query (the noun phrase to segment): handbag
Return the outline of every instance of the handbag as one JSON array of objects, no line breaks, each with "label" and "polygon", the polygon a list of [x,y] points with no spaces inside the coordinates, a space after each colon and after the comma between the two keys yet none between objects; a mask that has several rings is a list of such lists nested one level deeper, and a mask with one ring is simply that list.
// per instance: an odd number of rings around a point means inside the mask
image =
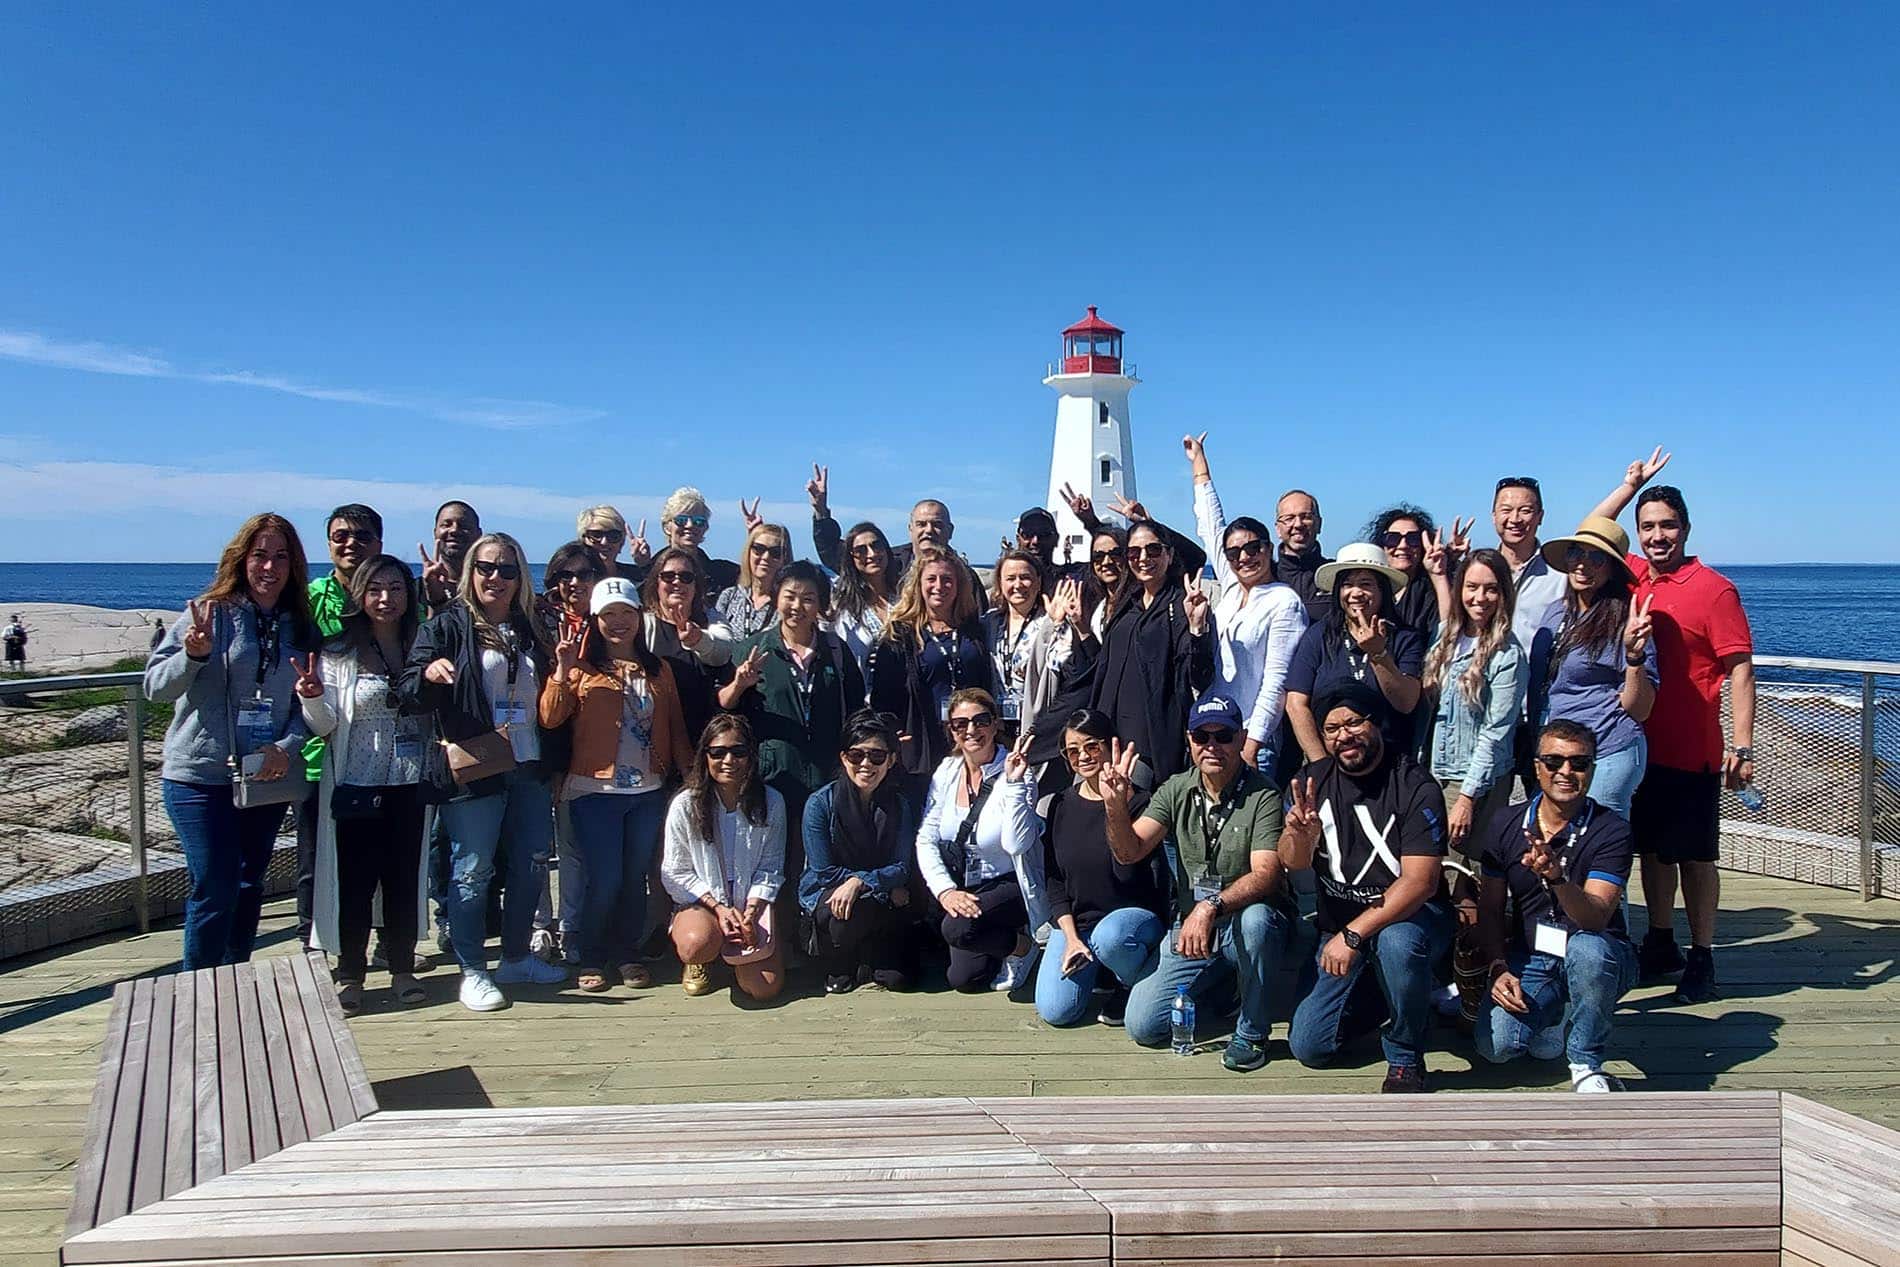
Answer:
[{"label": "handbag", "polygon": [[[299,760],[293,760],[283,777],[273,780],[262,780],[244,771],[244,760],[238,757],[235,722],[231,715],[228,689],[223,713],[227,724],[227,748],[234,766],[231,776],[232,799],[234,808],[239,810],[299,804],[310,794],[314,786],[306,776]],[[227,645],[224,655],[226,683],[230,680],[230,649]]]},{"label": "handbag", "polygon": [[960,888],[968,884],[967,867],[969,847],[974,841],[980,815],[998,780],[993,776],[983,781],[976,796],[972,798],[965,817],[954,839],[947,843],[940,839],[937,846],[942,863]]},{"label": "handbag", "polygon": [[459,741],[442,740],[449,773],[456,784],[462,786],[484,779],[508,773],[518,766],[512,744],[506,735],[496,730]]},{"label": "handbag", "polygon": [[725,942],[721,955],[722,961],[729,965],[741,965],[766,959],[777,953],[775,933],[775,904],[767,903],[761,912],[758,928],[758,939],[754,946],[748,948],[741,943],[729,940]]},{"label": "handbag", "polygon": [[388,788],[373,786],[339,784],[333,788],[330,801],[331,817],[338,821],[355,821],[379,818],[383,815]]}]

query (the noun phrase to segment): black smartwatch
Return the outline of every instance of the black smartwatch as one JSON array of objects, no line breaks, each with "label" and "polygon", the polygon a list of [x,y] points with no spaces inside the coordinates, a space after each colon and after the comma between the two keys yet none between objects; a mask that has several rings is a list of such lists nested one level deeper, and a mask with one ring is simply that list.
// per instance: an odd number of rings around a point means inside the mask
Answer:
[{"label": "black smartwatch", "polygon": [[1356,952],[1361,951],[1363,944],[1363,937],[1356,931],[1348,927],[1341,930],[1341,936],[1349,950]]}]

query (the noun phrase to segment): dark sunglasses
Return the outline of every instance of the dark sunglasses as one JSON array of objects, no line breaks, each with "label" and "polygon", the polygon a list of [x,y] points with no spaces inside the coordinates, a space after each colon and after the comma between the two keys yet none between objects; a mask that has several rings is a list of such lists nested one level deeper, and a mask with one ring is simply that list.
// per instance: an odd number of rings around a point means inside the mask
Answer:
[{"label": "dark sunglasses", "polygon": [[1564,555],[1566,567],[1574,567],[1585,563],[1598,566],[1607,566],[1611,561],[1610,556],[1604,552],[1593,548],[1576,544],[1568,544]]},{"label": "dark sunglasses", "polygon": [[696,574],[690,571],[676,570],[665,570],[658,573],[659,579],[662,583],[674,585],[685,585],[696,581]]},{"label": "dark sunglasses", "polygon": [[1120,563],[1126,558],[1126,551],[1119,547],[1094,552],[1092,556],[1092,562],[1099,563],[1105,561]]},{"label": "dark sunglasses", "polygon": [[869,558],[887,550],[887,546],[874,542],[852,546],[849,552],[853,557],[864,558]]},{"label": "dark sunglasses", "polygon": [[784,554],[784,548],[781,546],[755,542],[748,547],[750,554],[761,557],[770,557]]},{"label": "dark sunglasses", "polygon": [[681,529],[692,527],[703,529],[709,525],[709,516],[703,515],[680,514],[673,517],[672,522],[676,528]]},{"label": "dark sunglasses", "polygon": [[1591,755],[1575,754],[1570,755],[1548,754],[1539,754],[1535,760],[1549,772],[1556,773],[1567,765],[1575,772],[1580,773],[1588,772],[1594,764],[1594,759]]},{"label": "dark sunglasses", "polygon": [[1387,531],[1378,537],[1376,543],[1382,547],[1389,550],[1406,544],[1416,549],[1422,545],[1424,538],[1423,534],[1419,529],[1406,532]]},{"label": "dark sunglasses", "polygon": [[600,574],[595,572],[571,569],[563,569],[549,573],[546,578],[548,586],[556,586],[571,582],[591,582],[596,580]]},{"label": "dark sunglasses", "polygon": [[1168,545],[1158,542],[1151,542],[1144,545],[1135,546],[1131,545],[1127,550],[1128,557],[1133,560],[1158,560],[1166,557],[1170,550]]},{"label": "dark sunglasses", "polygon": [[491,560],[474,560],[472,565],[476,573],[484,577],[499,577],[505,580],[517,580],[521,574],[517,564],[496,562]]},{"label": "dark sunglasses", "polygon": [[329,535],[329,540],[332,544],[343,545],[353,541],[365,544],[375,544],[380,542],[381,538],[379,534],[367,530],[342,529],[332,531]]},{"label": "dark sunglasses", "polygon": [[994,726],[995,718],[992,713],[985,711],[971,716],[950,718],[947,724],[951,733],[960,734],[972,729],[984,729]]},{"label": "dark sunglasses", "polygon": [[873,748],[855,747],[845,751],[844,756],[846,761],[854,765],[867,765],[878,769],[891,760],[894,754],[890,750],[883,748]]},{"label": "dark sunglasses", "polygon": [[744,745],[713,745],[706,748],[706,756],[709,761],[732,760],[744,760],[750,757],[750,749]]},{"label": "dark sunglasses", "polygon": [[1538,480],[1532,477],[1504,477],[1497,481],[1495,492],[1501,492],[1508,488],[1524,488],[1539,494],[1541,501],[1541,490]]},{"label": "dark sunglasses", "polygon": [[582,534],[582,540],[589,544],[599,543],[603,544],[624,542],[626,534],[622,531],[612,530],[590,530]]},{"label": "dark sunglasses", "polygon": [[1228,746],[1234,742],[1237,734],[1235,730],[1225,727],[1198,728],[1189,733],[1192,744],[1203,747],[1216,746]]},{"label": "dark sunglasses", "polygon": [[1234,546],[1228,546],[1222,551],[1230,564],[1236,564],[1243,558],[1251,559],[1265,552],[1268,543],[1258,537]]}]

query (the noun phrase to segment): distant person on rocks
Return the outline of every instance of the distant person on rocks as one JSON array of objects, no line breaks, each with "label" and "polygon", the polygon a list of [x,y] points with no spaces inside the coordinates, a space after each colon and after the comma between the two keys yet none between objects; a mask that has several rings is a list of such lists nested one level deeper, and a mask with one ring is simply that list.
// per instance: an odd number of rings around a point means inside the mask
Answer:
[{"label": "distant person on rocks", "polygon": [[1637,955],[1628,938],[1622,899],[1631,870],[1633,846],[1629,823],[1588,797],[1595,745],[1593,732],[1573,721],[1547,724],[1537,742],[1535,759],[1540,791],[1521,812],[1514,809],[1493,822],[1481,851],[1483,880],[1478,933],[1489,963],[1489,1003],[1474,1033],[1476,1048],[1485,1059],[1501,1063],[1526,1055],[1543,1061],[1566,1054],[1574,1091],[1589,1093],[1622,1089],[1602,1069],[1618,999],[1637,983]]},{"label": "distant person on rocks", "polygon": [[15,613],[8,624],[0,635],[0,641],[4,642],[5,661],[9,670],[24,670],[29,634],[20,614]]},{"label": "distant person on rocks", "polygon": [[[1754,727],[1757,699],[1750,626],[1734,584],[1686,551],[1691,524],[1683,493],[1671,486],[1654,486],[1637,496],[1636,529],[1643,556],[1627,559],[1637,581],[1636,600],[1649,602],[1660,673],[1654,705],[1645,723],[1648,764],[1632,804],[1631,817],[1640,854],[1649,930],[1642,945],[1644,976],[1655,978],[1682,969],[1676,1000],[1695,1003],[1717,996],[1712,948],[1719,897],[1720,794],[1748,786],[1755,777]],[[1676,945],[1672,920],[1679,877],[1692,942],[1686,960]],[[1625,501],[1654,473],[1650,464],[1632,463],[1622,489]],[[1729,683],[1733,739],[1725,747],[1720,718],[1723,679]]]},{"label": "distant person on rocks", "polygon": [[297,653],[315,653],[320,638],[308,604],[306,557],[293,525],[281,516],[267,512],[248,519],[224,550],[211,585],[174,624],[146,665],[143,686],[148,699],[175,705],[163,746],[164,801],[187,862],[192,887],[185,909],[183,967],[188,971],[247,961],[253,949],[263,897],[262,883],[287,806],[310,789],[295,764],[308,734],[299,703]]},{"label": "distant person on rocks", "polygon": [[437,553],[432,559],[426,547],[418,547],[423,566],[422,587],[428,611],[432,614],[451,604],[455,596],[468,551],[482,532],[479,514],[466,502],[451,500],[439,507],[435,515],[433,537]]},{"label": "distant person on rocks", "polygon": [[150,650],[155,651],[162,641],[166,632],[165,624],[162,618],[155,618],[153,624],[153,630],[150,641]]}]

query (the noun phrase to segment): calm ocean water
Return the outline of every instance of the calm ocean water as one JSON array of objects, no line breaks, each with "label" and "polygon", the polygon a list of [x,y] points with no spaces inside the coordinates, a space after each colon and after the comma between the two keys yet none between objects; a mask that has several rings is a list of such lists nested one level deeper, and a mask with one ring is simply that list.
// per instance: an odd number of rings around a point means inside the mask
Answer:
[{"label": "calm ocean water", "polygon": [[[1753,626],[1758,653],[1869,660],[1900,658],[1900,566],[1795,565],[1731,566],[1722,570],[1738,585]],[[211,564],[126,564],[0,563],[0,615],[8,602],[61,602],[122,609],[147,608],[179,610],[209,582]]]}]

